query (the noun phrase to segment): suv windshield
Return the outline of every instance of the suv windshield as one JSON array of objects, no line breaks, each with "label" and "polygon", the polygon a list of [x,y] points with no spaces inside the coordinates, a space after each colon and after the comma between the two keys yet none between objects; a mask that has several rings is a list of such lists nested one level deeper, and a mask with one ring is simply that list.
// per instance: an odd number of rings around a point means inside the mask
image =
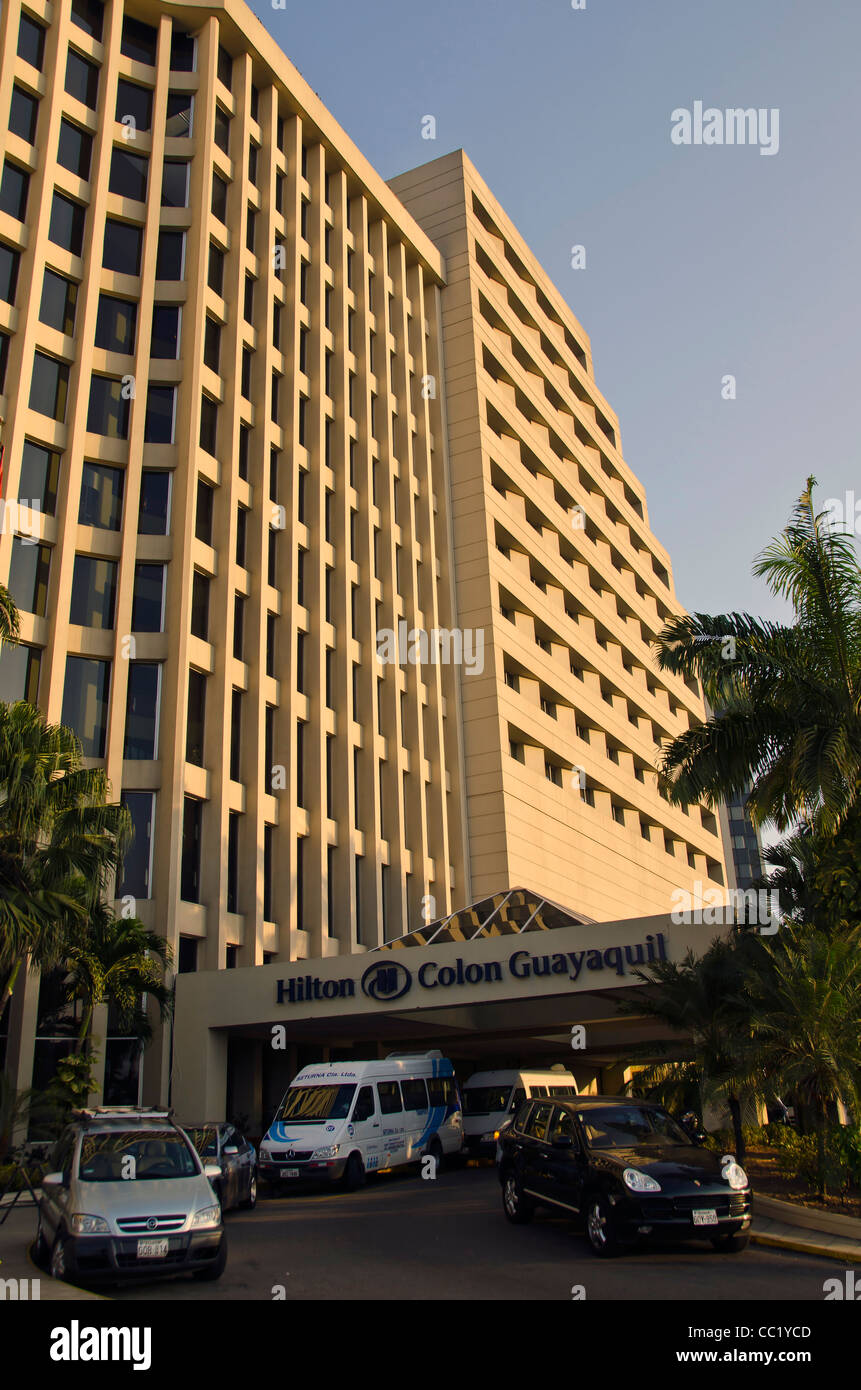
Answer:
[{"label": "suv windshield", "polygon": [[88,1133],[83,1136],[78,1173],[80,1180],[88,1182],[108,1182],[126,1180],[160,1180],[198,1176],[199,1171],[188,1145],[182,1136],[176,1132],[147,1129]]},{"label": "suv windshield", "polygon": [[463,1091],[464,1108],[464,1115],[475,1115],[503,1111],[507,1109],[512,1089],[510,1084],[494,1086],[467,1088]]},{"label": "suv windshield", "polygon": [[332,1119],[346,1119],[356,1090],[355,1084],[337,1085],[292,1086],[286,1093],[275,1119],[279,1122],[288,1122],[292,1125],[299,1124],[313,1124]]},{"label": "suv windshield", "polygon": [[665,1147],[683,1145],[690,1148],[691,1140],[666,1112],[633,1105],[591,1109],[578,1114],[590,1147],[603,1149],[624,1148],[645,1144]]}]

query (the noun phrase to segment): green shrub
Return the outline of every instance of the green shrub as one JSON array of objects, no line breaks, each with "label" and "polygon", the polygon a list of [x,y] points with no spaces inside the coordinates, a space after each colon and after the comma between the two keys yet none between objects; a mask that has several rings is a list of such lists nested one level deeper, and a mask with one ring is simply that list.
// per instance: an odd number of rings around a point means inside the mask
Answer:
[{"label": "green shrub", "polygon": [[[842,1192],[853,1186],[861,1186],[861,1132],[857,1127],[833,1126],[826,1131],[825,1140],[823,1177],[829,1191]],[[800,1178],[804,1183],[814,1189],[818,1188],[820,1179],[816,1134],[800,1135],[795,1131],[787,1128],[786,1137],[781,1147],[778,1160],[780,1171],[787,1176]]]}]

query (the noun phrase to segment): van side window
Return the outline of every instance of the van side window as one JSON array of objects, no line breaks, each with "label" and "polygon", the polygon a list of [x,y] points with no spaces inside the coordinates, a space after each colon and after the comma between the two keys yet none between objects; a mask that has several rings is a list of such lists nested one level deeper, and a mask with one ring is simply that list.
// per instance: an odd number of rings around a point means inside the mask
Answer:
[{"label": "van side window", "polygon": [[424,1079],[419,1078],[413,1079],[402,1079],[400,1083],[403,1097],[404,1109],[412,1111],[425,1111],[428,1107],[428,1097]]},{"label": "van side window", "polygon": [[386,1114],[400,1113],[402,1109],[401,1095],[399,1086],[397,1081],[386,1082],[382,1081],[377,1084],[381,1113]]},{"label": "van side window", "polygon": [[526,1099],[526,1092],[524,1088],[517,1088],[514,1092],[509,1108],[509,1113],[515,1113]]},{"label": "van side window", "polygon": [[361,1122],[366,1120],[374,1114],[375,1108],[372,1086],[361,1087],[358,1093],[352,1117],[353,1122]]},{"label": "van side window", "polygon": [[530,1095],[533,1097],[546,1097],[548,1093],[546,1086],[536,1085],[530,1085]]},{"label": "van side window", "polygon": [[436,1107],[457,1105],[458,1101],[453,1078],[449,1077],[435,1077],[427,1079],[427,1089],[431,1106]]}]

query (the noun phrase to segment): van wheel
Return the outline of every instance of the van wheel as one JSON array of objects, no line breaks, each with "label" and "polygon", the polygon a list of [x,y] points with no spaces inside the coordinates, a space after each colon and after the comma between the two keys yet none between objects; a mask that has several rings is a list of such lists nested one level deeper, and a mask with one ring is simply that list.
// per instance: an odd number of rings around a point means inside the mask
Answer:
[{"label": "van wheel", "polygon": [[364,1185],[366,1176],[363,1160],[359,1154],[354,1152],[349,1155],[344,1176],[344,1184],[347,1190],[352,1192]]},{"label": "van wheel", "polygon": [[508,1169],[503,1176],[502,1183],[502,1192],[504,1212],[508,1220],[515,1224],[527,1224],[533,1219],[535,1208],[533,1203],[523,1192],[521,1184],[513,1169]]},{"label": "van wheel", "polygon": [[437,1176],[442,1169],[444,1157],[443,1149],[440,1141],[438,1137],[434,1137],[431,1141],[426,1150],[425,1156],[433,1157],[435,1161]]}]

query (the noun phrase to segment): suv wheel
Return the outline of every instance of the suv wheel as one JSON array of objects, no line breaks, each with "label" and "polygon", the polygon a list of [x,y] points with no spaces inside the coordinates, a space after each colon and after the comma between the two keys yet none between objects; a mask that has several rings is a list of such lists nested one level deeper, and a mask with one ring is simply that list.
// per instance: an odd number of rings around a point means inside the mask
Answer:
[{"label": "suv wheel", "polygon": [[66,1248],[64,1236],[60,1231],[56,1237],[51,1252],[49,1268],[50,1276],[55,1279],[61,1281],[65,1281],[68,1275],[66,1256]]},{"label": "suv wheel", "polygon": [[502,1180],[502,1195],[504,1212],[508,1220],[515,1224],[526,1224],[532,1220],[535,1209],[534,1204],[523,1192],[520,1181],[513,1169],[508,1169],[504,1174]]},{"label": "suv wheel", "polygon": [[615,1225],[609,1203],[605,1197],[596,1194],[588,1198],[585,1223],[587,1236],[592,1252],[601,1257],[613,1257],[619,1253],[619,1245],[615,1231]]},{"label": "suv wheel", "polygon": [[257,1179],[256,1172],[252,1172],[250,1179],[247,1199],[242,1204],[243,1208],[250,1210],[255,1208],[257,1200]]}]

